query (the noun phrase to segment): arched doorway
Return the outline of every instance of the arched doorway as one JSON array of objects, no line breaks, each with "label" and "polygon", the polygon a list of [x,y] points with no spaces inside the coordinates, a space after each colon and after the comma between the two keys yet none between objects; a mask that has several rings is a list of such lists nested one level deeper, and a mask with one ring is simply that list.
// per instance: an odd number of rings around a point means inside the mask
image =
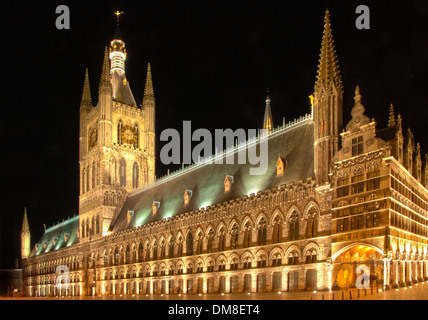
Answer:
[{"label": "arched doorway", "polygon": [[372,286],[383,285],[384,264],[382,251],[378,247],[360,244],[346,247],[338,252],[332,257],[333,261],[332,280],[333,281],[332,288],[334,289],[355,288],[357,279],[362,273],[357,273],[357,269],[359,266],[363,266],[367,267],[370,273],[370,285]]}]

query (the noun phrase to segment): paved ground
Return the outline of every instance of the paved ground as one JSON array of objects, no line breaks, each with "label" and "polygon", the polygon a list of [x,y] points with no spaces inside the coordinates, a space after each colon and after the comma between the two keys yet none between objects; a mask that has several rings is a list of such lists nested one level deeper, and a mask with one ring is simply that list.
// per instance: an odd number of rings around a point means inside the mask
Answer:
[{"label": "paved ground", "polygon": [[428,281],[426,281],[412,286],[384,291],[379,288],[360,290],[355,289],[347,291],[299,292],[263,293],[241,294],[213,294],[191,295],[134,295],[114,296],[66,297],[60,298],[56,297],[44,298],[32,298],[22,297],[9,298],[1,297],[0,299],[23,300],[188,300],[279,300],[428,300]]}]

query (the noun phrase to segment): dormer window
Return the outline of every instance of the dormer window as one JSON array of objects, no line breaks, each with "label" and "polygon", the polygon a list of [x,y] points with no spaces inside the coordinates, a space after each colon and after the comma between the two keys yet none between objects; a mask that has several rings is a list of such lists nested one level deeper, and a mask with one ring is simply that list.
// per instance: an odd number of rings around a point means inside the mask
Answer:
[{"label": "dormer window", "polygon": [[[46,241],[43,241],[43,249],[47,249],[46,248],[48,244],[48,241],[44,240]],[[55,244],[55,243],[54,242],[54,244]]]},{"label": "dormer window", "polygon": [[127,215],[127,223],[129,224],[134,214],[134,211],[132,210],[128,210]]},{"label": "dormer window", "polygon": [[67,242],[70,236],[70,233],[64,233],[64,242]]},{"label": "dormer window", "polygon": [[227,175],[224,181],[225,191],[225,192],[230,191],[233,181],[233,176]]},{"label": "dormer window", "polygon": [[184,194],[184,204],[188,204],[189,203],[192,196],[192,190],[186,190]]},{"label": "dormer window", "polygon": [[155,215],[159,209],[160,206],[160,202],[156,201],[154,201],[152,205],[152,214]]},{"label": "dormer window", "polygon": [[284,174],[285,170],[285,164],[282,158],[279,155],[278,160],[276,165],[277,169],[277,176],[282,175]]},{"label": "dormer window", "polygon": [[55,246],[57,243],[59,238],[58,237],[54,237],[53,240],[53,245]]},{"label": "dormer window", "polygon": [[352,156],[356,156],[362,154],[363,152],[363,136],[358,136],[360,137],[354,138],[352,140]]}]

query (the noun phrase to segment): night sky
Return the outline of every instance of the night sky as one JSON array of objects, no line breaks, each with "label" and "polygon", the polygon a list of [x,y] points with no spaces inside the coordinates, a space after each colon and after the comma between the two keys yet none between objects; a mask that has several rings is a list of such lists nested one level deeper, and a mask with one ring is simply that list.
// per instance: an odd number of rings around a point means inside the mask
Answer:
[{"label": "night sky", "polygon": [[[14,258],[20,257],[20,233],[24,208],[27,207],[33,247],[43,234],[43,224],[50,226],[78,213],[79,177],[78,148],[79,112],[85,69],[88,68],[93,101],[96,105],[104,49],[112,39],[116,26],[116,18],[112,11],[119,9],[125,12],[120,21],[120,28],[127,50],[126,73],[137,103],[141,105],[145,82],[147,63],[151,63],[156,102],[157,158],[162,145],[159,141],[160,132],[168,127],[182,131],[182,120],[192,120],[192,129],[206,128],[214,132],[215,128],[259,128],[263,122],[266,88],[270,90],[273,120],[276,126],[310,112],[309,94],[313,93],[322,36],[325,10],[329,9],[344,89],[344,126],[350,119],[355,86],[359,84],[367,116],[375,118],[380,128],[386,126],[391,102],[395,105],[395,114],[402,114],[404,130],[410,127],[423,152],[428,152],[427,134],[428,50],[427,21],[428,7],[424,2],[344,1],[193,1],[74,1],[14,1],[2,5],[1,15],[2,33],[2,63],[3,75],[0,134],[2,145],[2,172],[4,185],[0,200],[0,268],[14,268]],[[69,6],[71,17],[70,30],[59,30],[55,28],[56,7],[63,4]],[[370,8],[370,30],[357,30],[355,8],[362,3]],[[158,162],[156,172],[158,178],[166,173],[167,167]]]}]

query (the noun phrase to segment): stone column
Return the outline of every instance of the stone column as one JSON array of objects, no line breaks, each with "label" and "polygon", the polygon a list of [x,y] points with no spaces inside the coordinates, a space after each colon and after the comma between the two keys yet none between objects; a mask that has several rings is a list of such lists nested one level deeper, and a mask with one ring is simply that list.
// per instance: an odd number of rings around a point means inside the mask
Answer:
[{"label": "stone column", "polygon": [[384,278],[383,289],[386,290],[390,290],[390,262],[389,264],[390,259],[389,258],[385,258],[383,259],[384,263],[384,272],[383,276]]}]

